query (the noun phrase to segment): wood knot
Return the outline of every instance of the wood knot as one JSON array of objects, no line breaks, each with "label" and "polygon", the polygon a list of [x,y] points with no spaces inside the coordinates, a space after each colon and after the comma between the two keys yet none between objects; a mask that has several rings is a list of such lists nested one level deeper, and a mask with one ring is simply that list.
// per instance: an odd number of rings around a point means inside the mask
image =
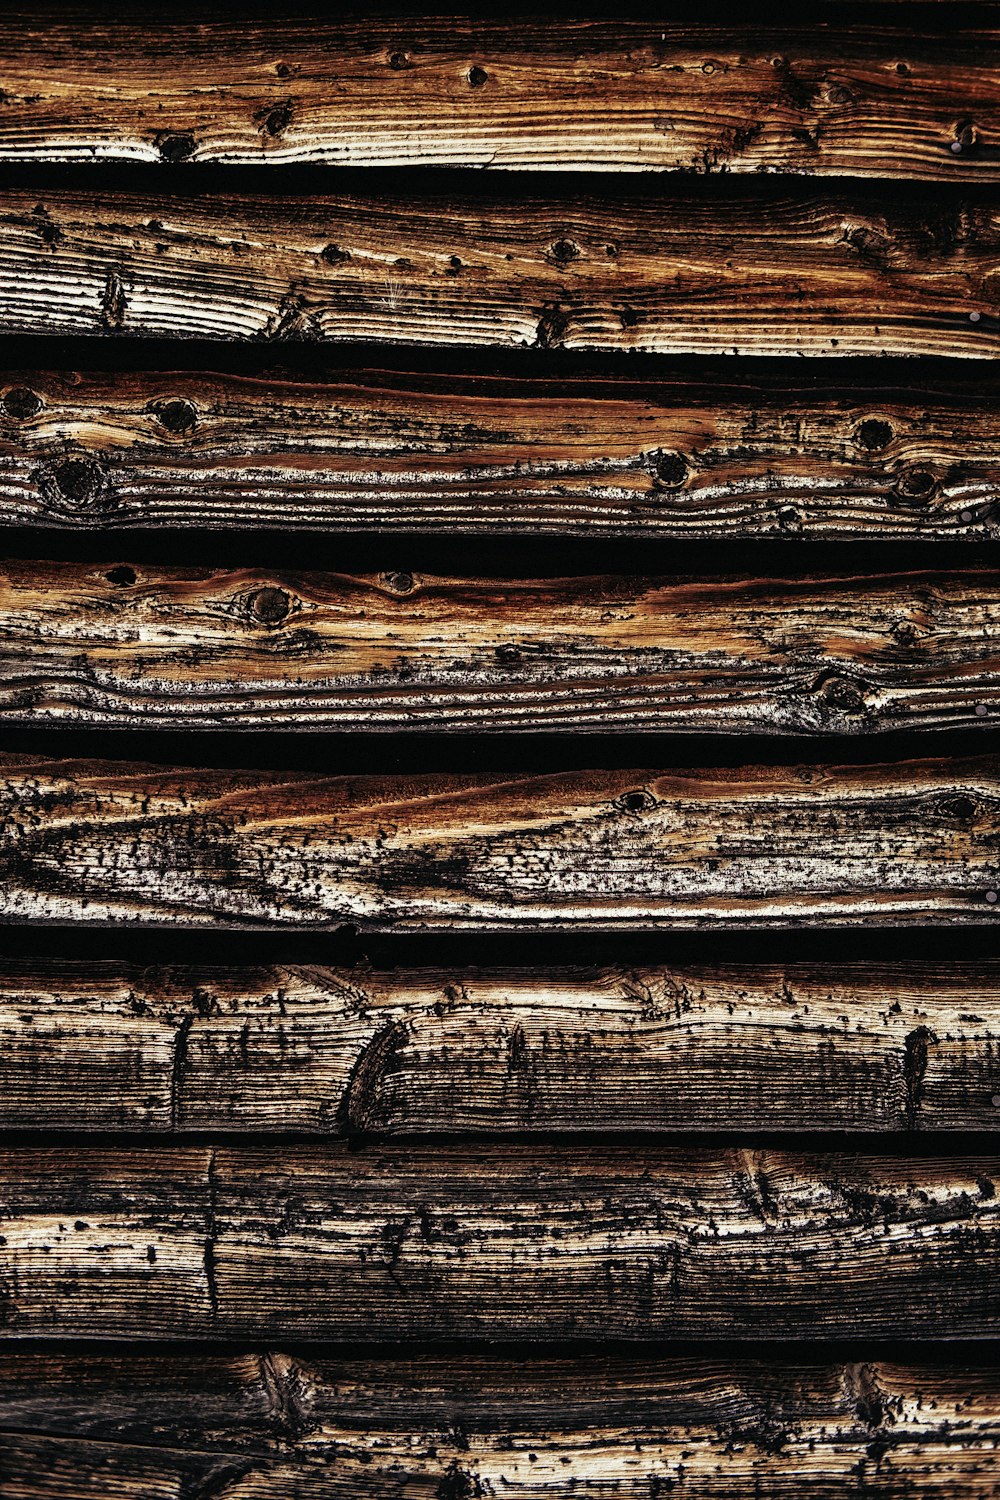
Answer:
[{"label": "wood knot", "polygon": [[567,265],[579,257],[581,253],[580,248],[576,243],[566,238],[559,238],[550,248],[550,256],[560,265]]},{"label": "wood knot", "polygon": [[413,66],[412,62],[408,54],[402,51],[395,51],[389,55],[388,64],[391,69],[395,71],[401,71],[409,69]]},{"label": "wood knot", "polygon": [[193,403],[185,399],[179,398],[161,403],[153,403],[149,408],[166,430],[178,436],[193,430],[197,423],[197,411]]},{"label": "wood knot", "polygon": [[398,572],[389,572],[383,575],[383,580],[386,586],[393,592],[399,594],[407,594],[412,592],[415,586],[414,578],[410,573],[403,571]]},{"label": "wood knot", "polygon": [[15,386],[8,389],[0,400],[0,408],[6,416],[18,421],[27,420],[35,416],[42,409],[43,403],[41,399],[35,392],[24,386]]},{"label": "wood knot", "polygon": [[118,565],[107,570],[104,577],[116,587],[127,587],[135,584],[137,577],[135,570],[128,565]]},{"label": "wood knot", "polygon": [[325,246],[320,252],[320,258],[326,263],[332,265],[339,265],[351,260],[351,253],[332,243]]},{"label": "wood knot", "polygon": [[826,703],[837,711],[847,714],[858,714],[864,711],[866,705],[864,692],[859,685],[850,678],[837,674],[830,674],[823,677],[817,685],[819,692]]},{"label": "wood knot", "polygon": [[633,814],[638,814],[651,811],[657,806],[657,799],[645,787],[628,791],[615,800],[614,806],[619,810]]},{"label": "wood knot", "polygon": [[261,133],[272,138],[280,136],[290,126],[293,116],[293,102],[287,99],[275,105],[266,107],[256,112],[254,118]]},{"label": "wood knot", "polygon": [[928,503],[938,490],[938,480],[930,470],[922,468],[904,470],[896,480],[895,491],[901,502],[907,505],[920,506]]},{"label": "wood knot", "polygon": [[469,69],[467,76],[468,82],[471,87],[476,88],[482,87],[488,80],[488,75],[485,69],[477,65],[475,65]]},{"label": "wood knot", "polygon": [[110,509],[115,504],[108,473],[103,464],[96,459],[84,456],[71,456],[41,469],[33,476],[46,503],[53,509],[78,515]]},{"label": "wood knot", "polygon": [[270,586],[259,589],[247,599],[247,611],[254,623],[268,627],[277,626],[285,620],[291,611],[292,603],[290,596],[280,588]]},{"label": "wood knot", "polygon": [[887,420],[876,418],[867,418],[861,422],[856,430],[855,437],[856,444],[865,451],[874,452],[884,450],[894,437],[894,429]]},{"label": "wood knot", "polygon": [[689,478],[689,467],[683,455],[674,450],[659,450],[651,455],[653,476],[657,488],[663,490],[677,490],[685,486]]},{"label": "wood knot", "polygon": [[967,795],[954,795],[942,799],[940,806],[942,812],[947,816],[963,823],[970,823],[975,817],[978,811],[976,802]]},{"label": "wood knot", "polygon": [[157,149],[162,160],[168,162],[179,162],[191,158],[195,151],[195,138],[190,132],[171,132],[158,135],[156,139]]},{"label": "wood knot", "polygon": [[956,123],[950,147],[951,154],[960,155],[967,155],[974,152],[980,143],[979,133],[975,125],[971,120],[963,119]]}]

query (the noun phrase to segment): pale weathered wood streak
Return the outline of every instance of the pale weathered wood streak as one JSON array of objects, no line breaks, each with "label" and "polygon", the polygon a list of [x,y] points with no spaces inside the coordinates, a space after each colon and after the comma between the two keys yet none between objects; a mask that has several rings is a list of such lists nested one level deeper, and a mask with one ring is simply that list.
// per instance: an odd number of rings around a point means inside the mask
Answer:
[{"label": "pale weathered wood streak", "polygon": [[947,965],[642,968],[638,970],[405,970],[394,973],[298,967],[251,969],[186,968],[155,970],[104,964],[9,962],[0,967],[0,1127],[28,1130],[388,1133],[639,1130],[970,1129],[996,1127],[1000,1094],[1000,965]]},{"label": "pale weathered wood streak", "polygon": [[0,1155],[4,1245],[0,1247],[0,1324],[6,1336],[219,1336],[355,1340],[446,1337],[723,1337],[741,1339],[847,1336],[978,1339],[990,1335],[1000,1311],[1000,1204],[995,1185],[997,1156],[907,1160],[889,1156],[680,1149],[407,1146],[353,1151],[342,1142],[277,1150],[159,1146],[155,1149],[20,1149]]},{"label": "pale weathered wood streak", "polygon": [[2,755],[0,873],[4,879],[4,921],[328,928],[351,922],[369,930],[683,927],[847,923],[993,923],[1000,889],[1000,764],[995,757],[843,767],[773,767],[663,772],[595,771],[540,775],[321,776],[307,772],[188,770],[97,761],[57,761]]},{"label": "pale weathered wood streak", "polygon": [[533,374],[530,381],[389,371],[350,371],[320,379],[287,374],[7,371],[0,374],[0,524],[107,530],[163,527],[388,530],[489,534],[513,532],[675,537],[980,538],[1000,536],[1000,384],[983,371],[980,381],[925,379],[911,386],[819,385],[813,367],[793,384],[752,378],[707,381],[557,380]]},{"label": "pale weathered wood streak", "polygon": [[985,28],[943,37],[937,27],[831,26],[818,21],[805,30],[767,24],[766,15],[743,27],[635,20],[523,19],[471,21],[450,17],[366,17],[362,22],[216,21],[205,24],[115,24],[92,14],[67,21],[34,17],[5,24],[0,44],[0,161],[215,161],[273,165],[306,162],[359,166],[435,165],[504,169],[791,173],[996,182],[1000,176],[1000,85],[995,64],[1000,33]]},{"label": "pale weathered wood streak", "polygon": [[7,1454],[7,1500],[81,1500],[85,1497],[164,1500],[220,1493],[230,1500],[312,1500],[369,1495],[384,1500],[468,1500],[488,1496],[535,1500],[651,1500],[674,1492],[719,1500],[800,1500],[803,1494],[827,1500],[859,1495],[885,1500],[928,1495],[964,1500],[995,1495],[1000,1424],[1000,1381],[985,1360],[829,1361],[612,1358],[510,1360],[482,1357],[340,1360],[282,1352],[176,1355],[160,1346],[148,1352],[103,1355],[8,1350],[0,1367],[0,1429]]},{"label": "pale weathered wood streak", "polygon": [[861,190],[809,197],[778,195],[768,183],[742,180],[709,197],[682,187],[670,195],[575,192],[510,200],[477,188],[449,198],[422,192],[303,198],[8,192],[0,208],[0,334],[101,334],[247,340],[362,340],[398,343],[772,355],[932,354],[995,358],[1000,348],[996,302],[1000,252],[1000,207],[988,201],[944,201],[929,190],[914,198],[888,200]]},{"label": "pale weathered wood streak", "polygon": [[923,574],[795,581],[671,581],[626,577],[483,581],[445,579],[392,572],[369,577],[275,571],[218,572],[30,562],[0,566],[0,716],[8,721],[135,727],[336,730],[561,731],[653,730],[699,733],[848,734],[975,725],[1000,712],[1000,587],[993,573]]}]

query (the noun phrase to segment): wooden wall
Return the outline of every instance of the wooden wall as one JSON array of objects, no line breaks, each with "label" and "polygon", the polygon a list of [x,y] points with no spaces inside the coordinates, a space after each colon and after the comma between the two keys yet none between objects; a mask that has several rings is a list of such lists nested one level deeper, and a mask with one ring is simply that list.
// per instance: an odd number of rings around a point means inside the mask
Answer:
[{"label": "wooden wall", "polygon": [[979,1500],[1000,1490],[1000,758],[1000,7],[971,0],[821,1],[808,13],[685,5],[465,13],[179,3],[161,12],[13,6],[0,27],[0,1496],[8,1500],[583,1500]]}]

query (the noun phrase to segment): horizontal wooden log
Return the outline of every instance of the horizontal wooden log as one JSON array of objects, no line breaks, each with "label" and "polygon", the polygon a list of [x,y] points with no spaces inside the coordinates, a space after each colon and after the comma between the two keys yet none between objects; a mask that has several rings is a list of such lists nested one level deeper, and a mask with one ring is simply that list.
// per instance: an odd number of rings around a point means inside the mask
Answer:
[{"label": "horizontal wooden log", "polygon": [[78,16],[69,21],[16,20],[5,26],[0,48],[4,93],[0,124],[0,161],[202,161],[277,164],[309,162],[353,166],[453,166],[504,169],[794,173],[950,180],[1000,181],[1000,84],[993,64],[1000,38],[994,29],[942,34],[937,14],[921,27],[818,25],[800,30],[765,23],[739,27],[640,20],[393,18],[308,25],[284,19],[139,25]]},{"label": "horizontal wooden log", "polygon": [[229,1337],[338,1339],[608,1337],[813,1338],[827,1336],[981,1339],[994,1333],[1000,1308],[1000,1203],[995,1186],[997,1157],[904,1160],[893,1157],[698,1150],[442,1149],[438,1144],[365,1152],[330,1142],[275,1151],[163,1147],[152,1150],[17,1150],[0,1155],[0,1194],[4,1205],[0,1321],[5,1336]]},{"label": "horizontal wooden log", "polygon": [[605,771],[542,775],[319,776],[308,772],[195,771],[94,761],[49,761],[0,755],[2,920],[12,922],[144,923],[185,926],[330,928],[353,923],[366,930],[508,930],[939,922],[992,925],[1000,898],[998,762],[995,757],[839,768],[773,767],[669,772]]},{"label": "horizontal wooden log", "polygon": [[8,721],[120,727],[482,731],[672,731],[693,733],[860,734],[979,725],[1000,711],[1000,588],[994,573],[920,574],[841,579],[680,582],[624,577],[482,581],[387,573],[369,577],[289,572],[185,570],[29,562],[0,567],[0,715]]},{"label": "horizontal wooden log", "polygon": [[679,538],[764,536],[845,539],[1000,536],[1000,384],[990,378],[885,386],[774,384],[746,377],[740,382],[561,380],[532,376],[531,382],[384,371],[351,371],[321,379],[205,373],[7,371],[0,375],[0,524],[102,529],[171,527],[387,530],[489,534],[517,532]]},{"label": "horizontal wooden log", "polygon": [[424,970],[378,973],[313,968],[148,970],[114,965],[9,961],[0,968],[0,1129],[89,1131],[385,1133],[570,1131],[994,1129],[1000,1100],[1000,965],[651,968],[631,971]]},{"label": "horizontal wooden log", "polygon": [[1000,347],[996,302],[1000,206],[987,201],[942,201],[939,194],[889,199],[861,191],[806,198],[778,194],[759,182],[728,185],[723,195],[680,190],[670,196],[575,193],[554,197],[396,195],[280,198],[88,193],[6,193],[0,212],[0,334],[105,335],[269,341],[358,340],[424,344],[770,355],[920,354],[995,358]]},{"label": "horizontal wooden log", "polygon": [[483,1358],[341,1361],[281,1352],[175,1355],[163,1350],[87,1357],[64,1349],[50,1353],[7,1351],[0,1369],[0,1412],[9,1500],[67,1500],[90,1495],[166,1500],[221,1492],[229,1500],[372,1496],[389,1500],[472,1500],[476,1495],[561,1500],[584,1493],[595,1500],[645,1500],[675,1491],[716,1500],[797,1500],[803,1491],[827,1497],[939,1496],[963,1500],[994,1495],[1000,1420],[1000,1383],[988,1363],[946,1358],[834,1362],[608,1358],[515,1361]]}]

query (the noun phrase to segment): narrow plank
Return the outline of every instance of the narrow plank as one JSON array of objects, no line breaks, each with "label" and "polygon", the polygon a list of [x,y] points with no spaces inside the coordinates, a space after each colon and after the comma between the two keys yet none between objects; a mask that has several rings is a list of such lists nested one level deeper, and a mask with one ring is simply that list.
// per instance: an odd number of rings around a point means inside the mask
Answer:
[{"label": "narrow plank", "polygon": [[188,770],[95,761],[49,761],[0,755],[0,810],[5,826],[0,854],[5,922],[136,923],[195,926],[330,928],[353,923],[366,930],[511,930],[831,924],[994,923],[1000,878],[995,851],[1000,826],[996,757],[839,767],[771,767],[669,772],[598,771],[528,776],[505,774],[336,777],[303,772]]},{"label": "narrow plank", "polygon": [[4,1060],[0,1129],[86,1131],[385,1134],[718,1130],[993,1130],[1000,1101],[1000,965],[804,965],[528,971],[408,970],[386,973],[306,967],[145,969],[118,965],[8,961],[0,966],[0,1046]]},{"label": "narrow plank", "polygon": [[5,1337],[225,1337],[363,1340],[556,1337],[790,1339],[845,1336],[981,1339],[994,1333],[1000,1305],[1000,1202],[995,1187],[997,1157],[906,1159],[868,1155],[644,1149],[443,1148],[437,1144],[367,1152],[328,1142],[278,1151],[192,1148],[16,1150],[0,1156],[0,1186],[5,1209],[0,1263],[5,1291],[0,1313]]},{"label": "narrow plank", "polygon": [[679,189],[669,197],[624,195],[615,183],[600,193],[509,199],[471,189],[452,197],[421,193],[288,198],[86,193],[6,193],[0,214],[0,334],[104,335],[268,341],[362,340],[395,343],[771,355],[920,354],[996,358],[999,347],[995,297],[1000,235],[1000,205],[924,193],[890,200],[862,190],[807,197],[776,192],[766,182],[731,182],[722,195]]},{"label": "narrow plank", "polygon": [[304,24],[293,20],[110,23],[91,16],[17,19],[3,28],[0,64],[5,89],[0,124],[0,161],[200,161],[275,165],[306,162],[364,167],[437,166],[507,169],[772,173],[951,180],[1000,181],[1000,85],[993,63],[1000,41],[997,30],[979,27],[950,36],[935,15],[918,27],[891,27],[862,19],[857,26],[708,25],[636,20],[398,17]]},{"label": "narrow plank", "polygon": [[722,1500],[795,1500],[805,1491],[826,1497],[860,1494],[886,1500],[946,1493],[953,1500],[994,1495],[1000,1434],[1000,1382],[988,1364],[945,1356],[897,1362],[614,1358],[546,1359],[520,1363],[497,1358],[337,1361],[282,1352],[178,1355],[166,1350],[86,1356],[64,1348],[51,1352],[7,1351],[0,1374],[0,1431],[4,1431],[10,1500],[124,1494],[175,1500],[219,1482],[227,1499],[375,1496],[396,1500],[467,1500],[486,1495],[561,1500],[584,1493],[595,1500],[646,1500],[678,1490]]},{"label": "narrow plank", "polygon": [[559,380],[533,375],[530,384],[481,376],[356,370],[314,379],[288,374],[21,371],[0,373],[0,524],[112,530],[157,527],[314,529],[690,537],[979,538],[1000,536],[1000,385],[989,376],[875,385],[766,382],[757,377],[709,381]]},{"label": "narrow plank", "polygon": [[975,726],[1000,710],[1000,587],[993,572],[926,573],[842,579],[673,581],[627,577],[472,580],[389,572],[374,576],[15,562],[0,568],[0,715],[9,722],[137,728],[380,731],[524,732],[639,731],[838,735]]}]

